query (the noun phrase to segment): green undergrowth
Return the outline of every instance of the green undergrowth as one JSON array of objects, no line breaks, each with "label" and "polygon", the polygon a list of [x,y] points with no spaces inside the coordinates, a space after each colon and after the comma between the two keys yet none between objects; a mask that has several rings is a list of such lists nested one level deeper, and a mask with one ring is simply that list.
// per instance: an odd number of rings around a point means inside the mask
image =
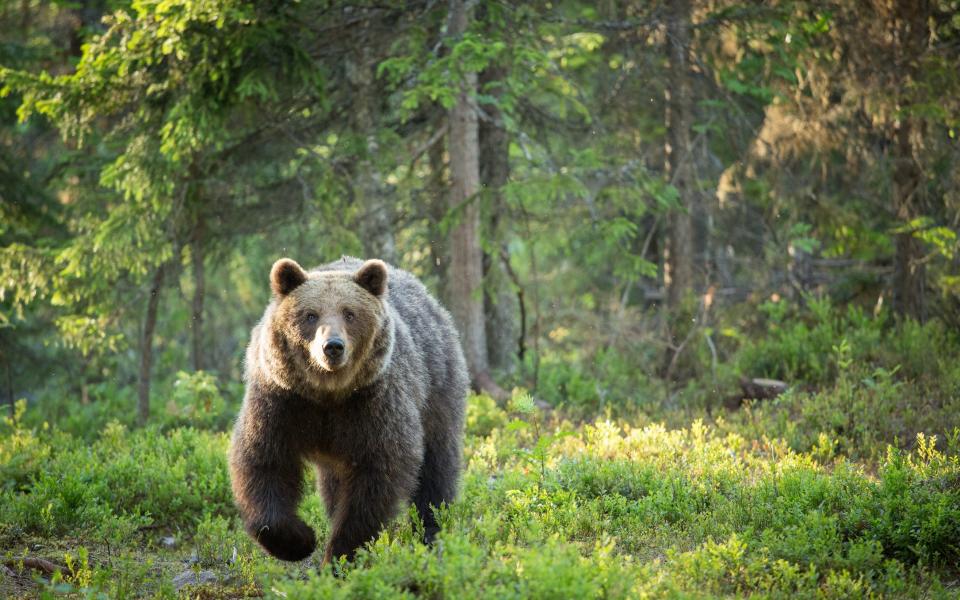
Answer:
[{"label": "green undergrowth", "polygon": [[[808,298],[804,306],[786,302],[765,301],[744,314],[742,305],[714,315],[709,324],[692,330],[677,364],[686,376],[666,384],[663,380],[664,359],[651,356],[649,344],[639,349],[602,349],[585,357],[574,349],[545,351],[539,369],[537,395],[570,417],[589,422],[601,415],[632,421],[650,419],[681,429],[700,417],[724,432],[735,432],[751,439],[782,438],[793,451],[811,453],[826,461],[837,455],[875,465],[886,458],[887,444],[906,450],[914,449],[918,432],[937,437],[937,449],[944,450],[960,424],[960,335],[938,319],[922,323],[907,319],[897,320],[884,310],[875,315],[859,306],[834,306],[829,299]],[[758,378],[782,380],[789,391],[774,400],[743,400],[742,381]]]},{"label": "green undergrowth", "polygon": [[756,324],[758,335],[741,346],[734,359],[738,370],[755,377],[768,377],[817,388],[832,384],[851,365],[896,372],[898,378],[953,393],[960,392],[960,344],[957,333],[938,320],[921,323],[909,319],[897,320],[886,310],[872,316],[860,307],[852,305],[843,308],[835,306],[826,298],[809,300],[805,307],[783,302],[767,302],[760,305]]},{"label": "green undergrowth", "polygon": [[[25,557],[45,557],[65,567],[49,581],[23,573],[0,580],[0,596],[219,598],[254,596],[297,598],[631,598],[648,596],[725,597],[956,597],[960,546],[960,461],[955,439],[938,446],[931,437],[920,435],[909,452],[889,446],[872,464],[852,461],[827,440],[806,451],[796,451],[785,438],[734,432],[729,422],[714,427],[698,421],[674,430],[641,418],[632,422],[603,420],[577,425],[537,412],[530,398],[520,392],[507,412],[485,397],[471,397],[466,450],[467,467],[459,500],[440,511],[444,530],[437,545],[427,548],[417,542],[417,520],[408,514],[397,520],[351,565],[320,571],[317,556],[295,566],[270,559],[244,535],[232,506],[226,467],[227,433],[191,428],[133,430],[111,423],[90,440],[48,428],[5,423],[0,445],[0,543],[7,565]],[[322,538],[328,532],[320,499],[311,493],[300,510]],[[194,573],[202,583],[175,589],[175,577]]]}]

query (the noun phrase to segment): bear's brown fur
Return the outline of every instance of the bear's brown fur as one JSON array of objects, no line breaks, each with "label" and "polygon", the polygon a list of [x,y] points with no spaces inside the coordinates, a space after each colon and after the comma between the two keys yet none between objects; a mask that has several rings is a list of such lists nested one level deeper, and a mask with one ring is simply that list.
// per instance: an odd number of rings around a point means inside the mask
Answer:
[{"label": "bear's brown fur", "polygon": [[314,532],[296,513],[303,493],[304,463],[314,464],[332,527],[323,561],[343,556],[350,559],[361,545],[374,538],[405,502],[413,501],[423,521],[427,543],[440,531],[432,508],[453,500],[461,467],[461,448],[468,375],[458,336],[450,317],[414,276],[375,259],[365,262],[347,257],[307,272],[289,258],[275,262],[270,278],[274,297],[254,331],[246,356],[246,394],[234,431],[229,460],[234,497],[247,530],[272,556],[289,561],[307,558],[317,545]]}]

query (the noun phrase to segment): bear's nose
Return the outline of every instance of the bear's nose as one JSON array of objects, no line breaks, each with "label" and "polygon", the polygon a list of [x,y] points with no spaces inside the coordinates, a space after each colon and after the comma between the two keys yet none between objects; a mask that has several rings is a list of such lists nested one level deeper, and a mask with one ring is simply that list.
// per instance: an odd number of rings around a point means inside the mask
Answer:
[{"label": "bear's nose", "polygon": [[339,359],[344,354],[345,345],[342,339],[338,338],[332,338],[323,343],[323,351],[326,356],[331,359]]}]

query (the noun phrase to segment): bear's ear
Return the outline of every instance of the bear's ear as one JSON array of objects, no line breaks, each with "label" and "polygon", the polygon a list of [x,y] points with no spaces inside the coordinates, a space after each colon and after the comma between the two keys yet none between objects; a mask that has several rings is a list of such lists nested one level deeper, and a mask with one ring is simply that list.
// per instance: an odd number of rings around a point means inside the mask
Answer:
[{"label": "bear's ear", "polygon": [[307,274],[298,263],[288,258],[283,258],[275,262],[271,270],[270,278],[271,286],[273,293],[279,297],[285,296],[302,284],[307,280]]},{"label": "bear's ear", "polygon": [[357,272],[354,278],[355,282],[375,296],[379,297],[383,295],[386,290],[387,278],[387,269],[386,265],[382,260],[372,259],[365,262]]}]

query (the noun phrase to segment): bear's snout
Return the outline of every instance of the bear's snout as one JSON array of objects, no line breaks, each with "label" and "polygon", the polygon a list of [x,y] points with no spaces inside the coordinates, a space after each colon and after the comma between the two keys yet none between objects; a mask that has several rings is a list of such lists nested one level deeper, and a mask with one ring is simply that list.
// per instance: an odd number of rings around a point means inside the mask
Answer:
[{"label": "bear's snout", "polygon": [[348,360],[349,346],[346,337],[338,332],[319,331],[317,335],[310,345],[310,352],[315,362],[326,370],[333,371],[345,366]]},{"label": "bear's snout", "polygon": [[345,343],[340,337],[334,337],[329,339],[323,344],[322,349],[325,356],[331,363],[336,364],[343,358],[345,349]]}]

